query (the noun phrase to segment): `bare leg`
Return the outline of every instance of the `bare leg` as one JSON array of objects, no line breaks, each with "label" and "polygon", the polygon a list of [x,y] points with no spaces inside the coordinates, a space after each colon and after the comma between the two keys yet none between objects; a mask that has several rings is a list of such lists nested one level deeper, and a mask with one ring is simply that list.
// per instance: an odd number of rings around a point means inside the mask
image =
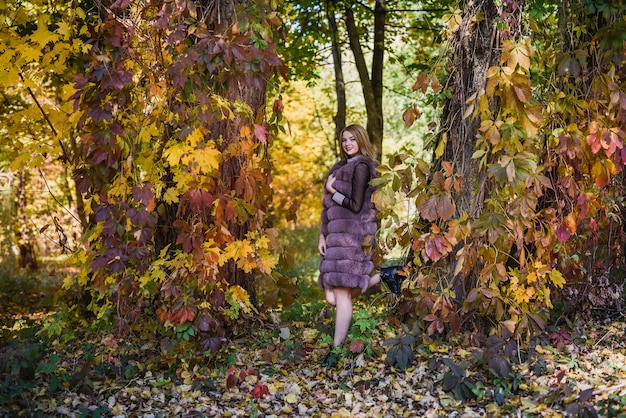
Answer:
[{"label": "bare leg", "polygon": [[325,290],[325,298],[328,303],[332,306],[336,306],[336,300],[334,292],[334,288],[327,287],[323,290]]},{"label": "bare leg", "polygon": [[368,288],[368,289],[373,287],[380,283],[381,280],[380,275],[379,273],[374,274],[376,275],[371,276],[369,281]]},{"label": "bare leg", "polygon": [[335,330],[333,344],[335,346],[340,346],[344,341],[348,332],[352,318],[352,288],[334,288],[334,294],[336,302],[336,311]]}]

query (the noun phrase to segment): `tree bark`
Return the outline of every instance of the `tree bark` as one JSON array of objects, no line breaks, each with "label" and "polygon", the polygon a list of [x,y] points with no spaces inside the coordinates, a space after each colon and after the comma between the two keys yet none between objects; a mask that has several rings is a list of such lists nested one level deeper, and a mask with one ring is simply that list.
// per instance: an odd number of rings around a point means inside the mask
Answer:
[{"label": "tree bark", "polygon": [[374,96],[375,112],[372,114],[368,114],[368,121],[369,131],[372,138],[378,161],[381,161],[384,130],[383,113],[383,78],[386,16],[387,12],[384,0],[376,0],[374,8],[374,39],[372,59],[371,84]]},{"label": "tree bark", "polygon": [[[484,88],[487,80],[486,75],[488,68],[498,62],[500,53],[495,42],[497,29],[495,19],[498,14],[497,8],[492,0],[466,1],[461,2],[464,12],[461,25],[451,41],[452,48],[450,52],[452,59],[451,72],[448,84],[452,94],[446,103],[441,118],[441,132],[440,141],[446,139],[444,153],[440,159],[433,158],[435,169],[440,169],[442,161],[447,161],[451,163],[456,173],[462,176],[463,180],[460,190],[454,197],[456,204],[457,216],[465,212],[473,219],[478,218],[482,212],[487,187],[485,171],[480,169],[478,160],[472,159],[475,147],[480,120],[469,117],[464,119],[466,100],[476,92]],[[467,292],[471,287],[472,278],[469,278],[469,283],[464,283],[457,277],[449,277],[454,283],[455,294],[458,301],[464,300]],[[453,255],[449,259],[451,272],[455,270],[455,259]]]},{"label": "tree bark", "polygon": [[[201,0],[197,3],[200,13],[209,30],[214,32],[218,36],[224,35],[229,27],[233,24],[236,17],[235,8],[241,6],[245,8],[249,3],[245,0]],[[266,104],[266,91],[267,83],[265,79],[259,78],[258,83],[244,83],[240,81],[229,81],[228,90],[224,94],[230,103],[241,102],[246,103],[252,110],[254,119]],[[217,123],[211,127],[211,135],[215,138],[223,138],[218,150],[223,151],[230,145],[239,141],[241,137],[240,132],[246,122],[238,114],[233,120],[226,119]],[[235,262],[231,260],[223,265],[221,272],[231,285],[238,285],[242,287],[248,292],[251,301],[256,307],[257,303],[255,274],[243,271],[236,266]],[[246,156],[242,155],[228,156],[221,164],[220,167],[222,190],[236,190],[235,183],[241,172],[249,163]],[[258,229],[258,220],[249,220],[243,223],[234,219],[228,223],[228,228],[233,237],[238,240],[244,239],[249,231]],[[249,77],[256,77],[254,73]]]},{"label": "tree bark", "polygon": [[383,131],[384,130],[382,101],[383,93],[383,87],[382,78],[384,62],[384,43],[386,11],[384,0],[377,0],[374,9],[374,44],[372,58],[372,73],[370,77],[355,20],[351,5],[346,5],[345,20],[350,46],[353,53],[363,92],[367,115],[367,131],[375,151],[377,160],[381,161],[382,155]]},{"label": "tree bark", "polygon": [[346,92],[343,72],[342,53],[341,46],[339,42],[339,37],[337,23],[335,18],[336,6],[336,0],[329,0],[327,3],[327,16],[332,40],[331,45],[334,69],[335,77],[335,89],[337,100],[337,111],[334,118],[335,128],[334,145],[334,149],[337,156],[339,155],[339,138],[341,131],[346,127]]},{"label": "tree bark", "polygon": [[34,234],[31,226],[28,221],[28,217],[26,214],[27,201],[26,196],[26,172],[23,170],[19,172],[16,192],[17,196],[17,213],[18,227],[16,231],[16,238],[19,251],[18,265],[22,268],[26,268],[30,270],[37,270],[38,266],[35,247],[36,249]]}]

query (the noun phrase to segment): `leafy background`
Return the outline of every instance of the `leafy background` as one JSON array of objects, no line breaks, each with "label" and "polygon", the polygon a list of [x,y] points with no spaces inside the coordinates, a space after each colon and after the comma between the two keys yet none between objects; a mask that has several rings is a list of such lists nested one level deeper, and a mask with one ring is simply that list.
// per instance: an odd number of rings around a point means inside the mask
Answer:
[{"label": "leafy background", "polygon": [[[333,311],[324,305],[316,284],[319,195],[326,172],[336,157],[333,123],[337,104],[325,13],[315,2],[251,3],[234,26],[206,26],[211,2],[0,2],[1,116],[0,180],[2,330],[0,412],[36,416],[283,415],[535,415],[619,416],[625,410],[623,363],[623,119],[626,103],[623,82],[624,23],[622,2],[488,2],[393,2],[387,22],[391,42],[385,64],[385,131],[376,203],[381,210],[380,262],[409,261],[402,297],[392,296],[384,286],[359,300],[339,369],[326,371],[318,367],[331,342]],[[455,84],[468,61],[453,65],[476,28],[497,28],[498,47],[484,71],[484,87],[465,97]],[[362,95],[363,80],[346,53],[347,119],[364,123],[369,116]],[[462,206],[468,190],[480,184],[465,173],[472,166],[488,186],[480,214]],[[454,126],[475,127],[467,155],[456,158]],[[358,27],[371,27],[371,9],[353,4]],[[239,83],[258,96],[235,95],[229,87]],[[466,106],[460,114],[445,107],[456,101]],[[362,31],[364,45],[372,34]]]}]

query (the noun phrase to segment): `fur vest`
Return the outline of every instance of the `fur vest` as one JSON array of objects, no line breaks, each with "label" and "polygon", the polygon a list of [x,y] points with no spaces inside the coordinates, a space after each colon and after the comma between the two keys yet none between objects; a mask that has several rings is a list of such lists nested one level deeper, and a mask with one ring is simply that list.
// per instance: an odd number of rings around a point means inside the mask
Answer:
[{"label": "fur vest", "polygon": [[[321,231],[326,241],[326,253],[322,258],[319,266],[320,274],[318,281],[319,287],[337,287],[360,288],[363,293],[367,289],[371,273],[374,267],[372,256],[375,243],[374,239],[377,229],[376,217],[377,212],[372,201],[373,186],[367,185],[364,202],[360,211],[356,213],[338,204],[332,199],[332,195],[324,189]],[[336,178],[334,188],[340,193],[347,197],[352,196],[352,181],[356,165],[363,162],[368,165],[371,179],[376,177],[376,162],[363,156],[359,156],[340,161],[330,170],[329,175],[334,174]]]}]

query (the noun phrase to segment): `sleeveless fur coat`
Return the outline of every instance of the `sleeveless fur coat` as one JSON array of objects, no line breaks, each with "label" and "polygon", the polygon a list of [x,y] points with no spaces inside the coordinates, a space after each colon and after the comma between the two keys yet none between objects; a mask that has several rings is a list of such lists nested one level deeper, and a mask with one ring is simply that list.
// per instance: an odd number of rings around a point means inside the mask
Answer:
[{"label": "sleeveless fur coat", "polygon": [[[318,281],[319,287],[337,287],[360,288],[362,293],[367,289],[371,273],[374,267],[372,260],[372,255],[375,243],[374,239],[377,228],[376,218],[377,212],[371,199],[374,187],[368,184],[366,189],[364,201],[360,211],[356,213],[338,204],[332,199],[332,195],[324,188],[321,233],[326,239],[326,253],[322,257],[319,267],[320,274]],[[370,180],[376,176],[376,162],[363,156],[357,156],[337,163],[328,173],[336,176],[334,187],[337,191],[347,197],[352,197],[352,181],[356,165],[363,162],[369,166]]]}]

